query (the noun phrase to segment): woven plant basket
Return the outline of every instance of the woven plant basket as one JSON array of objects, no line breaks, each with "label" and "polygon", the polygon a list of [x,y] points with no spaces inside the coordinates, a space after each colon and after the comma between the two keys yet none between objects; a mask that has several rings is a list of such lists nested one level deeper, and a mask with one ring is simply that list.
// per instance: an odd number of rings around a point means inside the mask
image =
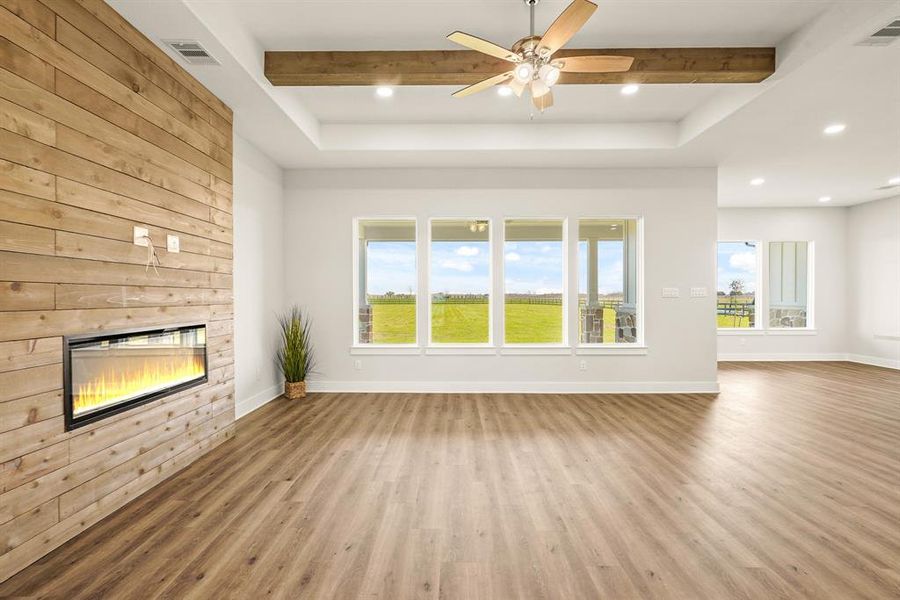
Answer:
[{"label": "woven plant basket", "polygon": [[289,400],[294,400],[306,397],[306,385],[304,380],[300,382],[285,382],[284,387],[284,394]]}]

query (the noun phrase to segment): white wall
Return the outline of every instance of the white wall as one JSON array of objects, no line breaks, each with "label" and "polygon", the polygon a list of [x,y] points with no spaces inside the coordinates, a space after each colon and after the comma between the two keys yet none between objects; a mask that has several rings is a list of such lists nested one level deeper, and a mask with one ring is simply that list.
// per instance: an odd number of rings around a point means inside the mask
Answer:
[{"label": "white wall", "polygon": [[[594,391],[708,391],[716,389],[715,311],[716,171],[712,169],[575,171],[466,170],[334,170],[292,171],[285,174],[285,209],[286,253],[304,259],[287,261],[286,300],[308,308],[314,320],[314,336],[319,358],[319,373],[310,381],[312,390]],[[420,246],[429,216],[492,217],[497,224],[505,216],[562,216],[571,219],[612,215],[639,215],[644,217],[646,355],[630,356],[541,355],[523,356],[357,355],[351,354],[353,332],[352,279],[352,218],[409,215],[419,218]],[[680,287],[681,298],[661,299],[661,287]],[[710,292],[706,298],[688,298],[691,286],[705,286]],[[575,339],[576,319],[569,319],[570,339]],[[576,283],[574,270],[570,270],[570,286]],[[581,359],[587,362],[587,370],[578,369]],[[425,297],[420,276],[420,300]]]},{"label": "white wall", "polygon": [[846,358],[848,322],[847,235],[847,208],[815,207],[811,208],[723,208],[718,211],[718,239],[733,241],[814,241],[814,335],[809,335],[805,332],[756,332],[743,335],[718,335],[719,358],[725,360],[837,360]]},{"label": "white wall", "polygon": [[900,197],[856,205],[849,210],[848,229],[848,251],[849,273],[848,289],[853,290],[849,307],[851,316],[848,328],[848,350],[853,360],[900,369]]},{"label": "white wall", "polygon": [[284,211],[283,172],[277,165],[248,142],[236,135],[234,139],[233,167],[234,189],[234,283],[235,388],[236,414],[239,418],[277,396],[281,389],[281,378],[273,358],[278,339],[276,316],[284,307],[284,275],[285,255],[283,219]]}]

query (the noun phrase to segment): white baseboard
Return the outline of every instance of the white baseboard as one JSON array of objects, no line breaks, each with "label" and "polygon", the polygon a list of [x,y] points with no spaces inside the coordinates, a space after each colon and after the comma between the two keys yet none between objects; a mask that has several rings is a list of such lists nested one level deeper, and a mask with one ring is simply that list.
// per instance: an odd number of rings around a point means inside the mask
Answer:
[{"label": "white baseboard", "polygon": [[346,393],[350,392],[361,393],[503,393],[604,394],[623,393],[646,394],[675,393],[719,393],[718,383],[714,381],[698,382],[611,382],[607,381],[595,382],[509,382],[495,381],[491,382],[459,381],[446,382],[432,381],[308,381],[308,391],[313,392]]},{"label": "white baseboard", "polygon": [[848,355],[839,353],[719,353],[717,357],[718,361],[723,362],[794,362],[817,361],[848,361]]},{"label": "white baseboard", "polygon": [[283,388],[281,384],[266,389],[249,397],[235,401],[235,418],[238,419],[252,412],[278,397],[282,394]]},{"label": "white baseboard", "polygon": [[814,354],[766,353],[738,353],[724,354],[720,353],[717,358],[721,362],[792,362],[815,361],[838,362],[851,362],[900,370],[900,360],[854,354],[828,353]]},{"label": "white baseboard", "polygon": [[900,359],[893,359],[855,354],[849,354],[847,359],[853,362],[870,365],[900,370]]}]

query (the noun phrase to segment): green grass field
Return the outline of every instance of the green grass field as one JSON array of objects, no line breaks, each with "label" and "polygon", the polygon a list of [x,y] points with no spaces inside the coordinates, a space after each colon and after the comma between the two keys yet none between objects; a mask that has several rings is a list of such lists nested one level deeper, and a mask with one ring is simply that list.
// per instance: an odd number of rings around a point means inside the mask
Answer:
[{"label": "green grass field", "polygon": [[[718,313],[717,318],[717,326],[720,328],[750,328],[750,316],[723,315]],[[754,296],[748,295],[740,296],[720,296],[718,301],[719,305],[738,304],[748,304],[754,302]]]},{"label": "green grass field", "polygon": [[[487,343],[489,338],[488,325],[488,303],[475,304],[432,304],[432,338],[435,343]],[[506,304],[505,309],[506,343],[560,343],[562,339],[562,307],[558,305]],[[373,343],[379,344],[396,343],[415,343],[415,304],[375,304],[373,319]],[[614,309],[605,309],[604,342],[611,343],[615,338]]]}]

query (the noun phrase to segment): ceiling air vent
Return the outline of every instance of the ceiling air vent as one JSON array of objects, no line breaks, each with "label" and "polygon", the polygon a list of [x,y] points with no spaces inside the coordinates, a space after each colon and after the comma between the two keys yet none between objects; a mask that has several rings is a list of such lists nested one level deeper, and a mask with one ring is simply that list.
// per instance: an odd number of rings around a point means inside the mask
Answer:
[{"label": "ceiling air vent", "polygon": [[860,41],[857,45],[864,46],[885,46],[897,40],[900,36],[900,18],[897,18],[883,28],[866,38]]},{"label": "ceiling air vent", "polygon": [[188,64],[195,65],[219,65],[220,63],[208,53],[208,52],[199,42],[192,40],[164,40],[162,41],[183,58]]}]

